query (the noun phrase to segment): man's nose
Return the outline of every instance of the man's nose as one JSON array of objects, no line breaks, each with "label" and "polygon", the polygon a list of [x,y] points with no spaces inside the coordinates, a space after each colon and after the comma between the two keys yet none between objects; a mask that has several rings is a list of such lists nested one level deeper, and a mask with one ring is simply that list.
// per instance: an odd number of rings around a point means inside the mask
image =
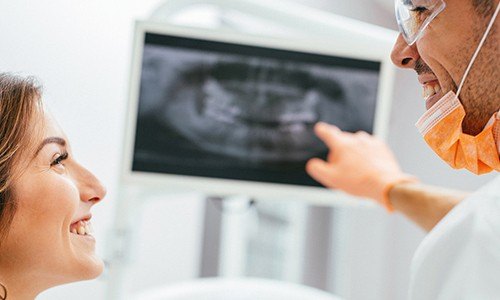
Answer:
[{"label": "man's nose", "polygon": [[400,33],[393,48],[391,55],[391,59],[395,65],[401,68],[405,68],[414,69],[416,63],[420,57],[415,44],[411,46],[408,45]]}]

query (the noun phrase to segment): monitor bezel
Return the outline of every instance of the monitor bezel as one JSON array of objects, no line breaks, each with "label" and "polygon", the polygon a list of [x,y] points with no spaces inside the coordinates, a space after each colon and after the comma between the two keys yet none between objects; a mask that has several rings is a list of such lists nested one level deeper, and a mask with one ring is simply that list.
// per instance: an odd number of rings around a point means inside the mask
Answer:
[{"label": "monitor bezel", "polygon": [[354,204],[358,202],[341,192],[333,191],[320,187],[250,181],[169,174],[136,171],[132,171],[141,74],[142,66],[143,47],[146,33],[174,36],[212,41],[293,51],[373,61],[380,63],[380,76],[376,107],[373,134],[383,140],[386,140],[389,119],[394,76],[394,68],[390,62],[389,51],[391,45],[382,39],[377,42],[385,44],[381,47],[375,47],[369,51],[352,47],[352,39],[347,47],[339,43],[334,43],[325,39],[299,38],[280,38],[242,34],[220,30],[185,27],[169,24],[147,21],[137,21],[135,27],[128,99],[128,107],[126,115],[126,125],[122,161],[122,167],[120,179],[121,184],[166,190],[174,192],[195,191],[218,197],[243,196],[255,199],[276,199],[305,200],[318,205],[332,205],[332,200],[334,193],[337,199],[335,203]]}]

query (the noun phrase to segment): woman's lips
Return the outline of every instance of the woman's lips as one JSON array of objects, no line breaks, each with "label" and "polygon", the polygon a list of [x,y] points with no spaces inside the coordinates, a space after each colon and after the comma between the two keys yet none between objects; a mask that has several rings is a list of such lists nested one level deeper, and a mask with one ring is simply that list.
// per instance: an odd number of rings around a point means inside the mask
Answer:
[{"label": "woman's lips", "polygon": [[88,219],[75,222],[70,225],[70,232],[73,234],[83,236],[88,236],[92,235],[93,231],[92,225],[90,221],[90,217]]}]

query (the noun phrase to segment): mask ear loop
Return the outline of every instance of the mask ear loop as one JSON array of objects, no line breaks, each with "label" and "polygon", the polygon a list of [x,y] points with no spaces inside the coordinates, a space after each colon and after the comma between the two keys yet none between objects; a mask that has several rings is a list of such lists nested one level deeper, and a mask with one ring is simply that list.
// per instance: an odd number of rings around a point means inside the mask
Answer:
[{"label": "mask ear loop", "polygon": [[458,98],[461,92],[462,88],[469,73],[481,49],[485,42],[488,35],[492,28],[500,9],[500,4],[498,4],[494,14],[493,15],[491,20],[482,38],[473,56],[464,74],[458,89],[457,94],[457,98]]}]

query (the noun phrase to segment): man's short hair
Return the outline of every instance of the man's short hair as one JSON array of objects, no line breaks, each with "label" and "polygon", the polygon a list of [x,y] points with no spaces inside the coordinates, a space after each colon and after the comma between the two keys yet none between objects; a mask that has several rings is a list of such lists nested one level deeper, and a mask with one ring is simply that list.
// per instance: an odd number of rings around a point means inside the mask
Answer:
[{"label": "man's short hair", "polygon": [[494,0],[472,0],[474,6],[476,10],[476,12],[483,16],[488,16],[492,14],[493,12],[494,4]]}]

